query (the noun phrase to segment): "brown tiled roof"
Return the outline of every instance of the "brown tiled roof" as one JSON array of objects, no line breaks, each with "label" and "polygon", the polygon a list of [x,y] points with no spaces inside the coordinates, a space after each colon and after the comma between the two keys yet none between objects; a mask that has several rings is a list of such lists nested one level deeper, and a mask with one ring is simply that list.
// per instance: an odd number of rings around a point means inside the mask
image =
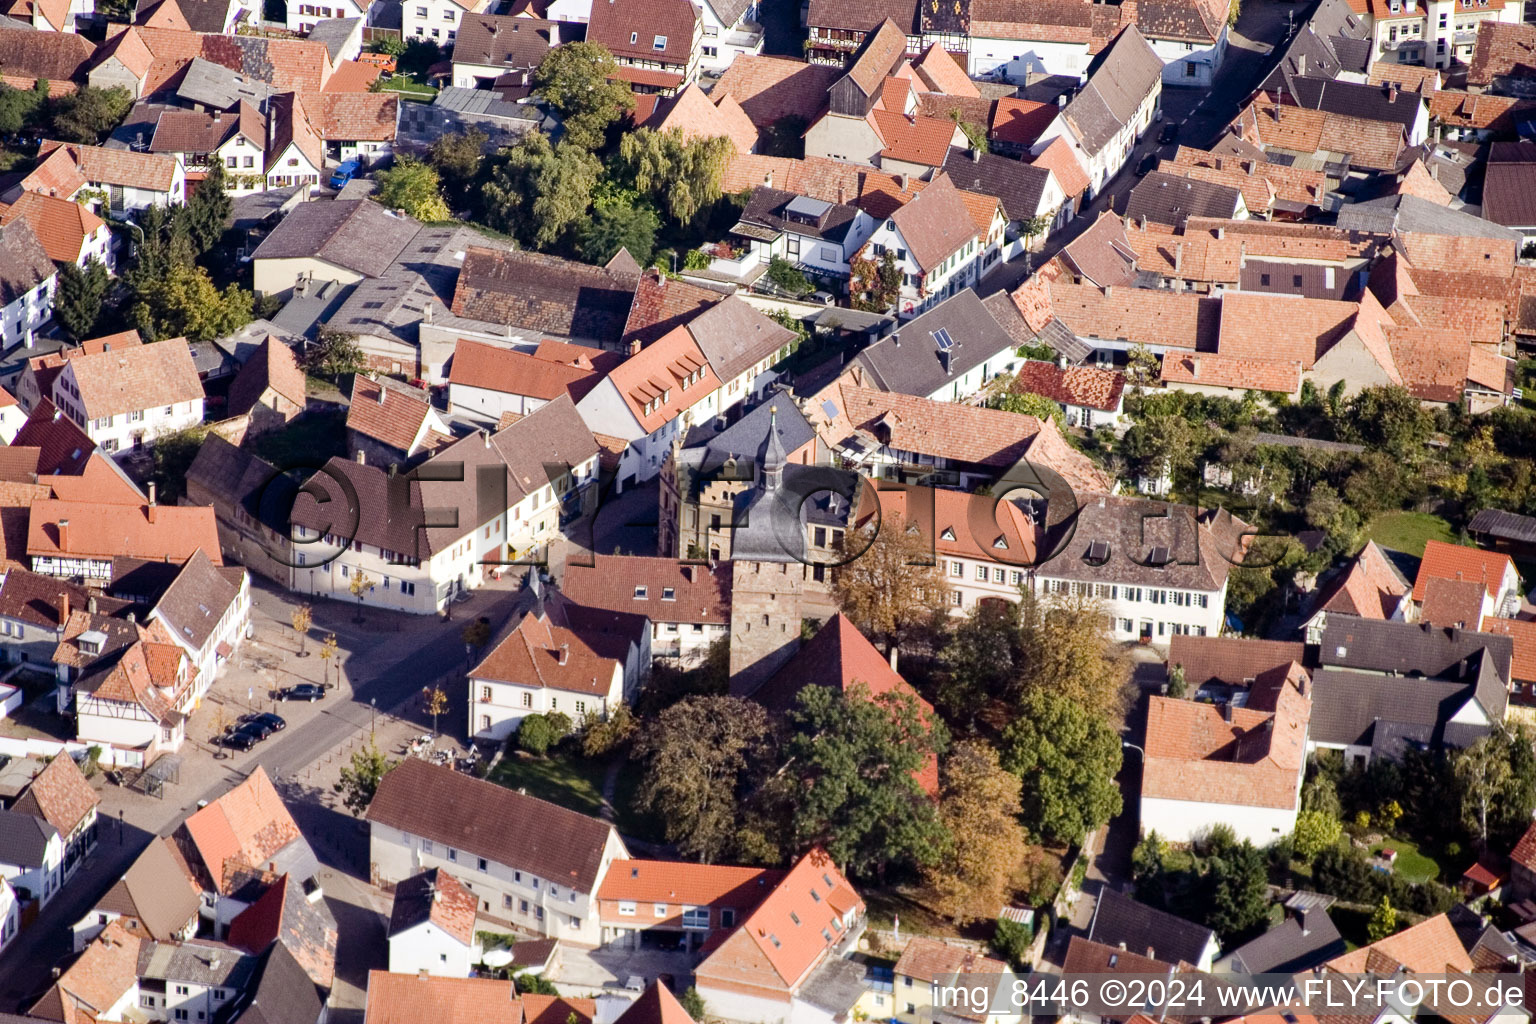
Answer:
[{"label": "brown tiled roof", "polygon": [[[217,564],[221,564],[212,507],[188,506],[141,506],[51,499],[34,502],[28,530],[27,553],[34,558],[59,555],[103,559],[130,557],[181,562],[201,547]],[[67,540],[61,544],[60,521],[68,521]]]},{"label": "brown tiled roof", "polygon": [[1027,360],[1017,369],[1012,390],[1016,392],[1038,394],[1060,403],[1113,412],[1119,405],[1125,382],[1124,374],[1102,368],[1082,366],[1062,368],[1053,363],[1037,360]]},{"label": "brown tiled roof", "polygon": [[82,204],[49,196],[36,192],[24,192],[15,203],[0,213],[0,226],[18,218],[27,222],[50,259],[57,263],[74,263],[79,259],[85,240],[105,225],[102,219]]},{"label": "brown tiled roof", "polygon": [[1080,936],[1073,936],[1063,962],[1064,974],[1087,974],[1128,973],[1154,975],[1169,975],[1175,966],[1135,952],[1091,941]]},{"label": "brown tiled roof", "polygon": [[1374,61],[1369,67],[1367,80],[1370,85],[1381,85],[1395,83],[1405,90],[1427,94],[1432,93],[1438,89],[1442,73],[1439,68]]},{"label": "brown tiled roof", "polygon": [[981,94],[967,74],[963,57],[957,58],[935,42],[911,65],[927,86],[934,92],[957,97],[968,97],[979,98]]},{"label": "brown tiled roof", "polygon": [[0,226],[0,304],[10,305],[55,275],[56,270],[51,259],[25,219],[15,219]]},{"label": "brown tiled roof", "polygon": [[1240,279],[1240,265],[1244,254],[1242,240],[1235,238],[1218,239],[1204,232],[1180,232],[1163,225],[1148,223],[1125,228],[1124,236],[1128,247],[1135,253],[1136,269],[1182,280],[1218,283],[1235,285]]},{"label": "brown tiled roof", "polygon": [[576,604],[615,612],[643,614],[654,622],[669,622],[725,624],[729,622],[732,580],[728,571],[698,565],[680,566],[675,558],[608,555],[594,555],[590,566],[568,565],[561,586],[562,592]]},{"label": "brown tiled roof", "polygon": [[1226,23],[1229,8],[1220,0],[1142,0],[1134,8],[1136,24],[1141,33],[1149,38],[1212,43],[1218,39]]},{"label": "brown tiled roof", "polygon": [[1402,600],[1410,591],[1410,586],[1374,541],[1368,541],[1346,569],[1338,575],[1319,596],[1315,606],[1321,611],[1384,620],[1394,617]]},{"label": "brown tiled roof", "polygon": [[204,393],[186,341],[178,338],[145,345],[114,349],[100,353],[71,355],[67,362],[79,390],[79,398],[87,418],[94,419],[154,407],[201,400]]},{"label": "brown tiled roof", "polygon": [[478,901],[474,893],[465,887],[455,876],[440,868],[433,868],[407,878],[396,886],[388,930],[390,938],[428,921],[467,947],[473,944]]},{"label": "brown tiled roof", "polygon": [[827,104],[827,90],[843,73],[837,67],[774,56],[742,54],[734,59],[713,90],[712,96],[733,97],[755,126],[766,127],[788,115],[798,115],[811,123]]},{"label": "brown tiled roof", "polygon": [[869,114],[885,144],[880,154],[885,158],[940,168],[947,157],[949,148],[960,130],[954,122],[947,119],[914,115],[910,117],[899,112],[876,108]]},{"label": "brown tiled roof", "polygon": [[320,170],[324,165],[324,145],[309,116],[307,107],[296,93],[273,95],[269,101],[268,110],[270,139],[267,151],[267,160],[274,164],[290,145],[294,146],[312,166]]},{"label": "brown tiled roof", "polygon": [[72,32],[59,31],[47,32],[19,29],[0,29],[0,63],[8,75],[59,82],[84,79],[84,68],[92,59],[94,48],[89,40]]},{"label": "brown tiled roof", "polygon": [[811,0],[806,24],[821,28],[843,29],[866,33],[874,30],[888,18],[904,31],[913,32],[918,28],[918,3],[913,0]]},{"label": "brown tiled roof", "polygon": [[657,979],[615,1020],[614,1024],[694,1024],[691,1017],[661,980]]},{"label": "brown tiled roof", "polygon": [[578,402],[601,377],[593,370],[538,358],[534,355],[467,339],[458,339],[448,380],[454,384],[549,400],[568,393]]},{"label": "brown tiled roof", "polygon": [[1227,355],[1219,353],[1169,353],[1163,358],[1159,379],[1168,384],[1182,383],[1292,395],[1300,391],[1303,367],[1299,360],[1265,359]]},{"label": "brown tiled roof", "polygon": [[[593,7],[587,30],[587,41],[603,45],[620,61],[656,62],[666,65],[679,66],[689,64],[695,29],[700,19],[697,9],[687,0],[613,0]],[[654,44],[660,38],[664,45],[659,50]]]},{"label": "brown tiled roof", "polygon": [[59,831],[62,836],[70,836],[83,819],[100,803],[100,799],[71,756],[55,756],[9,809],[42,818]]},{"label": "brown tiled roof", "polygon": [[596,1010],[595,1002],[591,999],[575,998],[528,993],[523,993],[520,997],[523,1007],[525,1024],[592,1024]]},{"label": "brown tiled roof", "polygon": [[296,405],[301,412],[306,406],[306,377],[298,366],[292,349],[274,336],[269,335],[239,372],[230,386],[228,400],[228,411],[231,416],[249,412],[259,402],[269,389]]},{"label": "brown tiled roof", "polygon": [[907,28],[887,18],[879,23],[864,39],[855,54],[845,76],[850,80],[868,97],[874,97],[879,92],[881,84],[903,58],[906,51],[906,38]]},{"label": "brown tiled roof", "polygon": [[0,615],[51,630],[60,628],[64,623],[65,594],[70,607],[83,610],[93,597],[97,602],[99,610],[105,614],[113,614],[130,607],[132,603],[92,593],[85,588],[66,581],[32,572],[20,567],[7,570],[0,582]]},{"label": "brown tiled roof", "polygon": [[375,81],[381,77],[382,69],[376,65],[364,63],[354,60],[342,60],[336,64],[335,69],[326,80],[323,89],[323,93],[360,93],[367,92]]},{"label": "brown tiled roof", "polygon": [[676,328],[688,323],[705,310],[722,302],[725,297],[723,293],[668,277],[655,270],[647,270],[642,273],[634,290],[634,297],[623,330],[625,344],[639,343],[644,348]]},{"label": "brown tiled roof", "polygon": [[1510,856],[1511,861],[1524,867],[1531,871],[1536,873],[1536,823],[1532,823],[1523,834],[1515,846]]},{"label": "brown tiled roof", "polygon": [[1234,686],[1248,686],[1267,671],[1301,661],[1305,656],[1304,644],[1297,642],[1255,640],[1238,637],[1204,637],[1175,635],[1170,641],[1167,662],[1169,667],[1182,666],[1191,691],[1210,683],[1221,683]]},{"label": "brown tiled roof", "polygon": [[1131,342],[1194,350],[1216,340],[1221,316],[1221,300],[1204,298],[1193,293],[1125,287],[1102,290],[1090,284],[1075,285],[1063,278],[1050,284],[1051,306],[1055,313],[1081,337],[1095,337],[1110,340],[1123,338]]},{"label": "brown tiled roof", "polygon": [[495,645],[469,673],[472,679],[511,683],[534,688],[545,688],[597,697],[607,696],[620,663],[598,653],[574,631],[543,616],[527,613],[509,633]]},{"label": "brown tiled roof", "polygon": [[81,428],[55,407],[50,399],[45,397],[32,412],[12,442],[13,446],[39,448],[37,471],[39,475],[51,475],[55,473],[78,474],[82,472],[95,448],[94,444]]},{"label": "brown tiled roof", "polygon": [[1467,339],[1465,331],[1440,327],[1392,326],[1386,332],[1393,358],[1405,387],[1422,400],[1438,402],[1458,402],[1465,388],[1472,346]]},{"label": "brown tiled roof", "polygon": [[87,182],[133,187],[158,192],[168,192],[173,188],[176,165],[174,158],[130,151],[46,140],[40,144],[38,155],[40,160],[57,149],[62,149],[78,168],[81,175]]},{"label": "brown tiled roof", "polygon": [[973,36],[1024,41],[1044,41],[1068,43],[1089,43],[1093,37],[1093,6],[1076,0],[973,0],[970,10]]},{"label": "brown tiled roof", "polygon": [[1430,114],[1448,126],[1512,134],[1520,117],[1536,107],[1536,101],[1526,99],[1482,93],[1475,94],[1457,90],[1442,90],[1428,96]]},{"label": "brown tiled roof", "polygon": [[[186,110],[165,110],[158,116],[149,149],[151,153],[200,155],[211,154],[242,127],[239,112],[210,112]],[[256,145],[264,147],[267,139],[263,136],[249,139]]]},{"label": "brown tiled roof", "polygon": [[1415,974],[1444,974],[1450,971],[1472,972],[1473,964],[1446,914],[1439,914],[1380,941],[1351,951],[1325,964],[1326,969],[1342,973],[1362,973],[1369,969],[1374,973],[1390,975],[1400,966]]},{"label": "brown tiled roof", "polygon": [[[199,56],[208,61],[268,83],[283,92],[317,93],[326,85],[332,69],[329,52],[323,43],[297,39],[233,35],[218,35],[144,26],[131,26],[122,35],[136,35],[152,59],[141,93],[148,94],[160,89],[194,57]],[[128,43],[118,42],[117,53],[120,57]],[[142,63],[142,56],[133,63]]]},{"label": "brown tiled roof", "polygon": [[1020,146],[1030,146],[1055,118],[1057,109],[1054,104],[1026,100],[1013,97],[1005,97],[997,100],[988,135],[994,140]]},{"label": "brown tiled roof", "polygon": [[248,872],[264,868],[273,856],[301,836],[299,829],[274,788],[264,769],[259,764],[246,779],[186,819],[177,834],[186,838],[182,850],[195,852],[201,863],[194,866],[207,871],[211,882],[219,892],[226,893]]},{"label": "brown tiled roof", "polygon": [[348,410],[346,427],[409,455],[421,429],[422,424],[432,412],[429,394],[421,389],[386,379],[377,379],[360,374],[355,376]]},{"label": "brown tiled roof", "polygon": [[441,1024],[525,1024],[523,1004],[512,981],[487,978],[458,978],[371,970],[368,976],[365,1024],[420,1024],[425,1021]]},{"label": "brown tiled roof", "polygon": [[607,823],[482,780],[473,779],[448,767],[434,767],[418,759],[407,759],[383,777],[366,818],[517,868],[590,894],[594,890],[612,829]]},{"label": "brown tiled roof", "polygon": [[1359,310],[1358,304],[1333,300],[1309,299],[1280,294],[1229,292],[1222,297],[1219,354],[1229,357],[1300,362],[1307,370],[1349,330]]},{"label": "brown tiled roof", "polygon": [[236,916],[230,924],[227,938],[229,944],[259,955],[267,950],[273,942],[281,943],[301,966],[314,984],[324,990],[331,988],[335,979],[335,953],[338,931],[334,918],[323,900],[310,901],[300,883],[286,872],[270,885],[260,898]]},{"label": "brown tiled roof", "polygon": [[1073,149],[1063,136],[1052,140],[1042,152],[1034,157],[1031,162],[1037,166],[1044,166],[1054,174],[1058,182],[1069,197],[1076,197],[1088,188],[1091,181]]},{"label": "brown tiled roof", "polygon": [[1423,602],[1428,580],[1432,578],[1469,580],[1481,582],[1486,586],[1489,596],[1497,599],[1504,579],[1512,564],[1507,554],[1430,539],[1426,546],[1412,593],[1414,602]]},{"label": "brown tiled roof", "polygon": [[1003,962],[979,953],[972,947],[954,945],[934,938],[915,936],[908,943],[893,969],[896,976],[915,979],[925,984],[934,984],[947,975],[958,974],[1007,974],[1010,968]]},{"label": "brown tiled roof", "polygon": [[394,141],[397,134],[400,104],[399,94],[387,91],[375,93],[326,91],[308,103],[305,109],[312,110],[311,122],[326,141]]},{"label": "brown tiled roof", "polygon": [[174,633],[177,640],[196,650],[204,650],[222,618],[239,598],[241,589],[240,569],[235,568],[233,577],[216,567],[205,552],[197,550],[187,559],[156,603],[152,614]]},{"label": "brown tiled roof", "polygon": [[[139,949],[143,939],[131,933],[120,921],[113,921],[88,945],[83,953],[29,1010],[29,1015],[71,1024],[95,1024],[96,1015],[86,1007],[109,1007],[119,1002],[137,985]],[[54,34],[38,32],[38,36]]]},{"label": "brown tiled roof", "polygon": [[1422,161],[1414,160],[1403,175],[1397,186],[1397,193],[1412,195],[1445,206],[1451,205],[1453,198],[1446,188],[1435,179]]},{"label": "brown tiled roof", "polygon": [[885,219],[927,187],[928,183],[909,178],[903,186],[894,178],[879,171],[825,158],[809,158],[802,160],[754,155],[737,155],[730,158],[722,178],[722,190],[732,192],[764,185],[833,203],[857,205],[875,219]]},{"label": "brown tiled roof", "polygon": [[452,307],[455,315],[497,324],[508,324],[543,333],[615,343],[621,338],[633,300],[637,279],[632,275],[536,253],[469,247],[460,272]]},{"label": "brown tiled roof", "polygon": [[1477,630],[1481,629],[1485,592],[1481,581],[1449,579],[1434,577],[1427,581],[1419,617],[1420,621],[1438,626]]},{"label": "brown tiled roof", "polygon": [[892,214],[891,218],[908,246],[913,260],[927,274],[979,234],[957,189],[948,175],[941,172],[919,196]]},{"label": "brown tiled roof", "polygon": [[676,97],[659,103],[656,114],[648,120],[648,125],[658,131],[679,130],[686,141],[724,136],[742,153],[749,152],[757,143],[757,129],[732,96],[720,96],[717,103],[714,96],[705,94],[696,83],[689,83]]},{"label": "brown tiled roof", "polygon": [[1490,85],[1496,77],[1514,76],[1525,77],[1536,75],[1536,26],[1520,23],[1485,19],[1478,22],[1475,50],[1467,70],[1466,80],[1469,84],[1485,86]]}]

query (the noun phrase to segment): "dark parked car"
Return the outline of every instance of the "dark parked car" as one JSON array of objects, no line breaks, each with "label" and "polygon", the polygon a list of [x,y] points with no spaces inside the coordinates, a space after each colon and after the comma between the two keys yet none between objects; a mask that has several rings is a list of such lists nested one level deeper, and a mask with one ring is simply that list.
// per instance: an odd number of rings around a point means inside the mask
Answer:
[{"label": "dark parked car", "polygon": [[258,723],[265,727],[270,733],[282,731],[286,725],[286,721],[281,717],[273,713],[268,712],[243,716],[241,722],[247,722]]},{"label": "dark parked car", "polygon": [[1168,122],[1164,126],[1159,136],[1159,144],[1169,144],[1177,141],[1179,134],[1179,125],[1173,122]]},{"label": "dark parked car", "polygon": [[251,734],[238,730],[232,730],[221,737],[221,744],[228,748],[243,751],[249,751],[254,747],[257,741]]},{"label": "dark parked car", "polygon": [[300,684],[287,689],[282,693],[284,700],[300,700],[313,702],[324,698],[325,692],[322,686],[315,684]]},{"label": "dark parked car", "polygon": [[1138,164],[1135,170],[1136,175],[1140,177],[1144,176],[1154,169],[1155,169],[1158,163],[1158,157],[1154,154],[1147,154]]},{"label": "dark parked car", "polygon": [[234,728],[232,732],[249,735],[257,742],[263,741],[272,735],[273,730],[264,724],[256,721],[247,721]]}]

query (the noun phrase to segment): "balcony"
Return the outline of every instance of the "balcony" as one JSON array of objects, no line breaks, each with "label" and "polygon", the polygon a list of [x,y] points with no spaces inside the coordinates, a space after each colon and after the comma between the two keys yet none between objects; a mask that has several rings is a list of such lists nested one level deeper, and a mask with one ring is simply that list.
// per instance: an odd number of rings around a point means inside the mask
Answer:
[{"label": "balcony", "polygon": [[764,38],[764,28],[759,24],[748,22],[742,22],[739,28],[725,32],[719,39],[723,45],[731,47],[754,51],[760,49]]}]

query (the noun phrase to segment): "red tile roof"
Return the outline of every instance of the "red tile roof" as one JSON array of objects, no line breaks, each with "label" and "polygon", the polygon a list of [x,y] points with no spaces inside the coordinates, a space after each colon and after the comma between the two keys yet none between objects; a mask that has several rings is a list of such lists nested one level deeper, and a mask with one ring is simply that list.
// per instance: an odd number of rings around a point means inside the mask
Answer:
[{"label": "red tile roof", "polygon": [[573,630],[551,622],[547,616],[528,612],[505,638],[495,645],[470,672],[470,679],[511,683],[532,687],[542,687],[604,698],[609,692],[620,665],[616,660],[602,656]]},{"label": "red tile roof", "polygon": [[[708,907],[715,906],[736,908],[739,919],[752,911],[782,880],[785,873],[779,869],[700,864],[678,861],[632,859],[612,861],[597,894],[599,901],[633,901],[637,903],[667,903],[671,914],[679,919],[683,905]],[[603,907],[604,919],[618,919],[617,909]],[[648,908],[645,914],[648,923],[653,917]]]},{"label": "red tile roof", "polygon": [[981,95],[975,84],[967,74],[964,55],[952,55],[938,43],[933,43],[911,66],[931,91],[951,96],[977,98]]},{"label": "red tile roof", "polygon": [[596,1008],[595,1003],[592,999],[564,997],[524,993],[520,997],[523,1007],[525,1024],[592,1024]]},{"label": "red tile roof", "polygon": [[269,390],[297,407],[302,412],[306,406],[306,376],[297,363],[292,349],[274,336],[268,335],[252,357],[241,369],[230,386],[227,407],[230,415],[239,415],[250,412]]},{"label": "red tile roof", "polygon": [[876,108],[869,116],[884,143],[881,153],[882,158],[896,160],[933,167],[943,167],[951,145],[965,145],[965,139],[957,124],[950,120],[919,115],[908,116],[900,112]]},{"label": "red tile roof", "polygon": [[38,156],[40,161],[56,150],[61,150],[77,169],[80,176],[89,183],[128,186],[167,194],[174,188],[176,164],[174,158],[145,153],[46,140],[39,144]]},{"label": "red tile roof", "polygon": [[1012,388],[1013,392],[1037,394],[1065,404],[1112,412],[1118,409],[1125,384],[1124,374],[1102,368],[1082,366],[1062,368],[1053,363],[1037,360],[1027,360],[1018,368]]},{"label": "red tile roof", "polygon": [[1419,618],[1421,622],[1444,627],[1456,627],[1469,630],[1481,630],[1485,592],[1482,581],[1431,577],[1426,583]]},{"label": "red tile roof", "polygon": [[813,122],[827,103],[827,90],[842,74],[841,68],[775,56],[740,54],[732,62],[713,90],[712,95],[733,97],[756,126],[767,127],[785,116],[796,115]]},{"label": "red tile roof", "polygon": [[1055,118],[1057,110],[1056,105],[1005,96],[997,101],[988,135],[994,140],[1019,146],[1031,146]]},{"label": "red tile roof", "polygon": [[540,358],[536,355],[467,339],[459,339],[456,344],[449,376],[449,383],[549,401],[568,393],[574,402],[583,398],[602,377],[595,370]]},{"label": "red tile roof", "polygon": [[[611,371],[608,378],[615,387],[642,429],[649,435],[706,395],[722,386],[701,350],[686,327],[679,325]],[[685,390],[682,385],[684,380],[695,371],[702,371],[702,376]]]},{"label": "red tile roof", "polygon": [[1486,586],[1488,595],[1498,600],[1506,573],[1512,571],[1513,563],[1508,555],[1431,539],[1426,546],[1412,593],[1414,602],[1424,602],[1427,581],[1432,578],[1469,580],[1481,582]]},{"label": "red tile roof", "polygon": [[1317,607],[1321,611],[1381,620],[1390,619],[1397,611],[1402,599],[1410,592],[1410,587],[1374,541],[1368,541],[1346,570],[1339,575],[1320,596]]},{"label": "red tile roof", "polygon": [[1165,355],[1160,368],[1160,379],[1166,384],[1182,383],[1214,387],[1293,395],[1300,392],[1303,368],[1299,360],[1269,360],[1202,352],[1198,353],[1169,353]]},{"label": "red tile roof", "polygon": [[181,828],[189,842],[183,844],[184,852],[189,845],[218,891],[227,894],[246,872],[264,870],[274,855],[295,840],[301,838],[299,829],[274,788],[264,769],[259,765],[244,781],[186,819]]},{"label": "red tile roof", "polygon": [[670,990],[658,978],[617,1018],[614,1024],[695,1024]]},{"label": "red tile roof", "polygon": [[[26,547],[31,558],[64,556],[106,560],[123,557],[181,562],[201,547],[216,564],[222,564],[212,507],[131,505],[94,501],[42,500],[33,503]],[[66,537],[61,538],[61,524],[67,522]]]},{"label": "red tile roof", "polygon": [[110,351],[71,353],[67,356],[68,372],[72,374],[79,391],[79,399],[87,419],[93,419],[179,403],[199,401],[205,396],[186,339],[176,338],[152,344],[126,347],[114,345]]},{"label": "red tile roof", "polygon": [[366,1024],[524,1024],[524,1006],[512,981],[487,978],[457,978],[412,974],[396,974],[372,969],[368,974]]},{"label": "red tile roof", "polygon": [[0,213],[0,226],[18,218],[26,220],[51,260],[60,263],[74,263],[79,260],[85,240],[104,226],[104,221],[83,204],[46,195],[39,192],[24,192],[15,203]]},{"label": "red tile roof", "polygon": [[338,92],[329,90],[306,103],[306,110],[313,110],[312,123],[327,141],[394,141],[397,134],[400,98],[395,92]]},{"label": "red tile roof", "polygon": [[[1399,965],[1414,974],[1445,974],[1451,972],[1471,973],[1473,964],[1447,916],[1440,914],[1380,941],[1351,951],[1326,963],[1324,968],[1341,973],[1365,973],[1368,961],[1372,964],[1372,973],[1392,975]],[[1385,968],[1379,971],[1374,969],[1378,964]]]},{"label": "red tile roof", "polygon": [[[1509,636],[1513,642],[1511,673],[1512,680],[1519,682],[1536,682],[1536,621],[1499,618],[1489,618],[1483,619],[1482,632]],[[1536,871],[1536,862],[1532,866]]]},{"label": "red tile roof", "polygon": [[429,394],[424,390],[392,381],[385,382],[359,374],[354,379],[346,427],[409,455],[424,423],[432,413]]},{"label": "red tile roof", "polygon": [[57,829],[62,836],[69,837],[76,828],[100,803],[100,798],[70,756],[56,756],[34,779],[10,809],[42,818]]},{"label": "red tile roof", "polygon": [[1532,823],[1523,834],[1515,846],[1510,856],[1512,862],[1520,865],[1536,873],[1536,823]]},{"label": "red tile roof", "polygon": [[[656,622],[728,624],[730,617],[732,578],[729,570],[698,565],[680,565],[676,558],[609,555],[594,555],[590,566],[567,564],[560,590],[575,604],[615,612],[641,614]],[[642,589],[645,597],[635,596]]]}]

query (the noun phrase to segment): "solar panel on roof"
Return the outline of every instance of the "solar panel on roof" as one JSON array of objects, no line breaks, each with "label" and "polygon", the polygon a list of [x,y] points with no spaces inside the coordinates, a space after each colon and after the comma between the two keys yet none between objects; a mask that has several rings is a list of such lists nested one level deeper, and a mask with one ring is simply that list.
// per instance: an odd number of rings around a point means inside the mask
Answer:
[{"label": "solar panel on roof", "polygon": [[835,418],[839,415],[839,411],[835,403],[829,400],[823,402],[821,407],[824,413],[830,418]]},{"label": "solar panel on roof", "polygon": [[932,333],[939,351],[950,351],[953,347],[953,341],[949,333],[946,328],[940,328]]}]

